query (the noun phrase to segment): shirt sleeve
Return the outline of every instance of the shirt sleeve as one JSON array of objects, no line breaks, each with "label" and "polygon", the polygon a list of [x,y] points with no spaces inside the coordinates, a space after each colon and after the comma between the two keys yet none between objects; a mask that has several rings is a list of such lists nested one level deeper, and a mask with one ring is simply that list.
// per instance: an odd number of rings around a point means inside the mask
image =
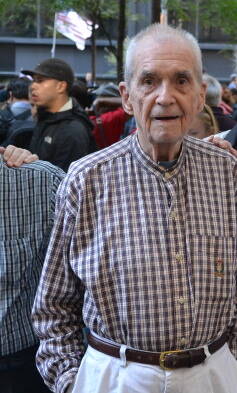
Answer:
[{"label": "shirt sleeve", "polygon": [[74,230],[77,205],[75,201],[75,191],[70,185],[70,179],[66,178],[59,187],[56,200],[56,210],[55,221],[43,269],[32,312],[33,325],[40,340],[40,344],[36,359],[37,366],[45,382],[53,392],[64,393],[72,382],[78,369],[80,363],[83,350],[83,338],[82,329],[83,325],[82,316],[82,308],[84,293],[84,288],[82,283],[72,270],[69,261],[71,236]]},{"label": "shirt sleeve", "polygon": [[231,326],[229,330],[229,346],[232,353],[237,360],[237,298],[235,298],[235,309],[234,316],[232,320]]},{"label": "shirt sleeve", "polygon": [[[237,360],[237,271],[235,271],[236,290],[235,295],[234,304],[233,317],[230,325],[228,329],[229,338],[229,342],[228,342],[230,349],[232,353],[235,357]],[[235,191],[236,209],[236,213],[237,215],[237,163],[234,168]],[[236,265],[236,260],[232,262]],[[236,215],[236,220],[237,220],[237,216]],[[237,255],[237,251],[236,249],[236,253]]]},{"label": "shirt sleeve", "polygon": [[[48,230],[45,232],[40,249],[38,253],[38,257],[43,267],[43,261],[44,263],[45,256],[49,242],[51,233],[53,227],[55,215],[55,207],[57,190],[58,190],[60,184],[64,178],[65,177],[65,173],[59,168],[55,168],[54,171],[53,175],[51,175],[51,179],[49,187],[51,191],[50,198],[50,210],[49,208],[50,214]],[[48,164],[50,164],[46,162],[44,162],[44,166]],[[41,164],[42,166],[42,161]]]}]

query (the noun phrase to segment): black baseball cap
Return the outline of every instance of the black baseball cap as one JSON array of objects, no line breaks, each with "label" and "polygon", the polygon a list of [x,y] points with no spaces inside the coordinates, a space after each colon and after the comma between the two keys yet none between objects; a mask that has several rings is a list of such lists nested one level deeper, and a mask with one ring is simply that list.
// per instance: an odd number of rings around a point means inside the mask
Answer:
[{"label": "black baseball cap", "polygon": [[72,68],[64,61],[60,59],[56,58],[51,58],[43,61],[36,66],[34,70],[21,70],[21,73],[25,75],[29,75],[33,77],[36,74],[61,81],[66,81],[68,85],[68,90],[70,90],[74,82],[74,74]]}]

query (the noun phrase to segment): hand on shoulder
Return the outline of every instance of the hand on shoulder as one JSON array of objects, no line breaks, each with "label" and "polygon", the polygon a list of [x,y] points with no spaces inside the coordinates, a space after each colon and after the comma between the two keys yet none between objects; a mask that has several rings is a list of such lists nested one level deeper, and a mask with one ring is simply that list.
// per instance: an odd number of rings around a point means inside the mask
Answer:
[{"label": "hand on shoulder", "polygon": [[231,144],[228,141],[214,135],[209,136],[211,137],[205,138],[205,140],[214,144],[214,145],[227,151],[233,155],[237,158],[237,150],[233,148]]},{"label": "hand on shoulder", "polygon": [[39,158],[36,154],[32,154],[30,151],[11,145],[9,145],[5,148],[1,146],[0,147],[0,154],[2,154],[4,160],[9,167],[19,167],[23,164],[27,163],[31,163],[39,159]]}]

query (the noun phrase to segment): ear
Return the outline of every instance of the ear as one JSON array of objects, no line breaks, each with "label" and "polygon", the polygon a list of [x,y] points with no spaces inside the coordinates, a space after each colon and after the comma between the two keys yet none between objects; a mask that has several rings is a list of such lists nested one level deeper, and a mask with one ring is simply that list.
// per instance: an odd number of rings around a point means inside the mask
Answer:
[{"label": "ear", "polygon": [[199,99],[198,110],[200,112],[203,110],[205,102],[206,92],[207,87],[206,83],[202,82],[199,95]]},{"label": "ear", "polygon": [[59,93],[65,93],[65,92],[67,88],[67,82],[65,81],[58,81],[57,89]]},{"label": "ear", "polygon": [[7,100],[10,104],[13,100],[13,95],[11,90],[9,91],[8,92],[8,100]]},{"label": "ear", "polygon": [[127,86],[126,82],[120,82],[119,85],[119,89],[122,100],[122,102],[123,108],[125,112],[132,116],[133,114],[133,107],[130,101],[129,92],[129,90]]}]

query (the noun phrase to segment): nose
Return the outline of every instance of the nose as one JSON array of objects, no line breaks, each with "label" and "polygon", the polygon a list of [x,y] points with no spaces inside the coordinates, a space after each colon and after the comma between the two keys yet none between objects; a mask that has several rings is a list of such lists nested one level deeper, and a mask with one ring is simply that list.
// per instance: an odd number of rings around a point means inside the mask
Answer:
[{"label": "nose", "polygon": [[171,85],[168,82],[164,81],[158,86],[156,93],[157,94],[156,99],[156,104],[163,106],[167,106],[171,105],[175,103],[175,98],[173,94],[173,89]]},{"label": "nose", "polygon": [[30,90],[32,93],[32,91],[35,87],[35,81],[32,81],[30,86]]},{"label": "nose", "polygon": [[32,81],[31,85],[30,86],[30,91],[31,93],[35,91],[37,88],[37,82],[36,81]]}]

